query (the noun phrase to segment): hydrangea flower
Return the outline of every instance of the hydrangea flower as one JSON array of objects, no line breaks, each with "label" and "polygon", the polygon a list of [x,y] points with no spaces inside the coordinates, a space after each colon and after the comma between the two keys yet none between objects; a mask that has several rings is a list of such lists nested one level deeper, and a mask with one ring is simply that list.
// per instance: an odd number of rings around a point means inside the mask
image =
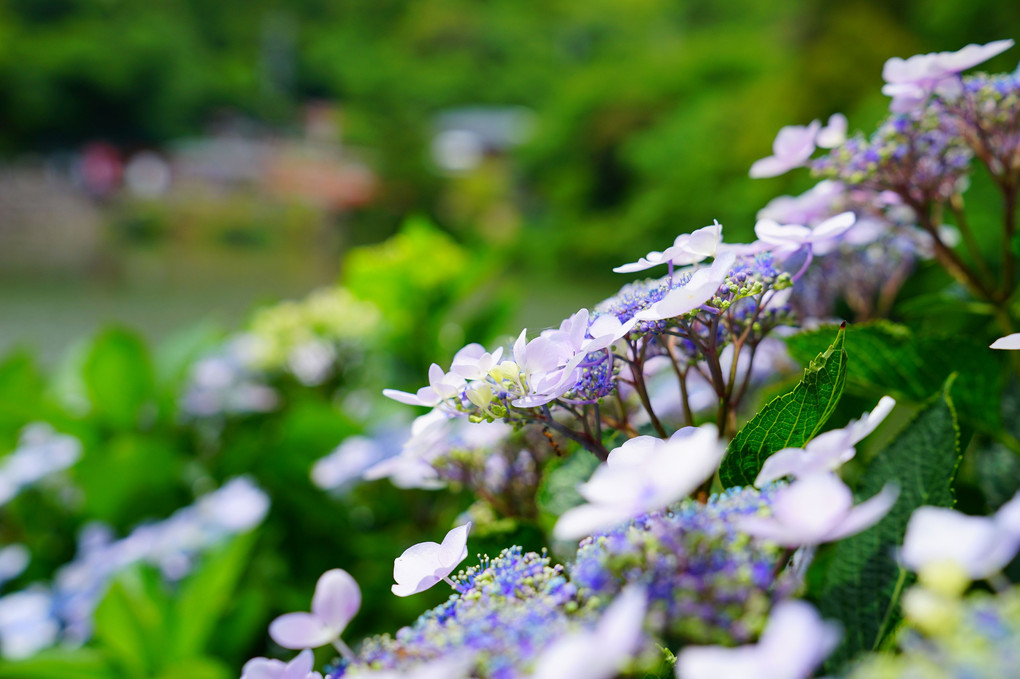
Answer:
[{"label": "hydrangea flower", "polygon": [[664,635],[668,639],[690,643],[745,643],[757,638],[773,601],[790,594],[799,582],[788,570],[776,575],[777,564],[782,550],[775,544],[750,539],[738,527],[742,518],[768,512],[776,493],[775,485],[761,491],[751,488],[736,488],[711,497],[705,505],[689,499],[662,511],[654,511],[583,540],[572,563],[568,565],[569,575],[583,597],[604,602],[618,596],[625,584],[641,585],[647,593],[651,630]]},{"label": "hydrangea flower", "polygon": [[472,666],[476,663],[472,654],[467,653],[425,662],[412,667],[403,667],[399,670],[375,670],[356,668],[344,674],[344,679],[465,679],[470,675]]},{"label": "hydrangea flower", "polygon": [[662,298],[634,316],[638,321],[660,321],[688,314],[713,298],[727,277],[736,257],[732,252],[718,255],[710,267],[705,267],[695,270],[687,281],[680,286],[670,289]]},{"label": "hydrangea flower", "polygon": [[[908,613],[904,627],[896,636],[900,652],[896,654],[888,652],[869,654],[851,669],[848,679],[902,679],[906,677],[921,679],[942,679],[946,677],[965,677],[969,679],[998,679],[1015,675],[1020,663],[1020,589],[1014,586],[994,595],[981,591],[970,593],[966,598],[946,602],[946,607],[938,613],[938,624],[921,624]],[[912,588],[908,595],[921,588]]]},{"label": "hydrangea flower", "polygon": [[648,436],[638,436],[610,452],[607,463],[597,469],[589,481],[577,489],[588,503],[564,512],[555,526],[554,535],[560,539],[577,539],[628,520],[646,512],[662,508],[687,496],[714,474],[725,452],[725,444],[719,440],[717,429],[710,423],[697,428],[689,427],[680,429],[667,441]]},{"label": "hydrangea flower", "polygon": [[767,219],[758,221],[755,226],[755,233],[759,239],[767,248],[780,253],[791,253],[803,249],[809,249],[816,245],[839,237],[854,225],[857,216],[852,212],[845,212],[824,220],[813,228],[798,224],[781,224]]},{"label": "hydrangea flower", "polygon": [[481,557],[480,563],[453,577],[458,592],[442,605],[423,614],[413,625],[401,629],[396,634],[370,638],[362,644],[356,657],[335,673],[329,675],[330,679],[371,670],[409,671],[448,659],[473,658],[473,675],[482,679],[510,679],[524,676],[541,652],[558,638],[594,618],[594,610],[579,607],[576,588],[564,577],[562,566],[552,566],[546,554],[526,553],[518,546],[503,550],[496,558]]},{"label": "hydrangea flower", "polygon": [[715,256],[722,237],[722,226],[716,220],[713,225],[700,228],[689,234],[682,234],[677,236],[672,246],[661,252],[657,251],[652,251],[637,261],[619,266],[612,270],[617,273],[631,273],[648,269],[663,264],[669,264],[671,272],[673,266],[681,266],[698,263],[711,256]]},{"label": "hydrangea flower", "polygon": [[61,626],[56,614],[54,596],[43,587],[32,587],[25,590],[8,594],[0,598],[0,656],[9,660],[17,660],[31,657],[40,651],[55,644],[60,636]]},{"label": "hydrangea flower", "polygon": [[858,420],[851,421],[845,428],[824,432],[808,442],[803,448],[786,448],[776,452],[766,459],[754,483],[758,488],[785,476],[801,477],[818,473],[833,472],[855,456],[856,451],[854,446],[873,432],[895,406],[895,400],[885,395],[870,413],[866,413]]},{"label": "hydrangea flower", "polygon": [[327,644],[334,644],[345,654],[350,652],[339,637],[361,606],[361,591],[353,577],[343,569],[331,569],[320,576],[314,592],[310,613],[298,612],[285,614],[277,618],[270,624],[269,633],[274,641],[285,648],[296,649],[318,648]]},{"label": "hydrangea flower", "polygon": [[822,180],[809,190],[799,196],[780,196],[773,199],[757,213],[757,220],[768,220],[781,224],[793,224],[814,225],[835,214],[832,208],[846,195],[846,190],[842,183],[832,180]]},{"label": "hydrangea flower", "polygon": [[967,173],[973,153],[961,136],[959,122],[939,107],[928,107],[919,117],[892,114],[868,139],[859,134],[812,162],[814,173],[821,178],[838,180],[851,189],[861,188],[878,192],[892,190],[899,194],[909,208],[917,210],[931,202],[943,202],[958,192]]},{"label": "hydrangea flower", "polygon": [[982,45],[970,44],[955,52],[944,52],[916,55],[906,59],[895,57],[888,59],[883,68],[883,78],[886,82],[882,89],[882,93],[893,98],[889,108],[895,113],[906,113],[916,110],[933,93],[952,98],[958,95],[962,89],[958,74],[999,54],[1013,46],[1013,40],[1001,40]]},{"label": "hydrangea flower", "polygon": [[735,648],[690,646],[683,648],[677,656],[676,675],[678,679],[807,679],[836,646],[841,635],[838,625],[823,621],[811,605],[803,601],[789,600],[776,605],[757,644]]},{"label": "hydrangea flower", "polygon": [[38,422],[27,425],[22,429],[17,448],[11,453],[0,459],[0,508],[19,494],[25,488],[30,487],[44,479],[67,469],[74,465],[82,455],[82,443],[73,436],[58,433],[47,423]]},{"label": "hydrangea flower", "polygon": [[473,524],[469,522],[450,530],[441,544],[430,542],[419,543],[407,549],[394,561],[394,578],[397,582],[391,588],[395,595],[405,597],[427,590],[440,581],[445,580],[456,589],[456,585],[449,579],[449,575],[467,556],[467,537]]},{"label": "hydrangea flower", "polygon": [[753,178],[763,178],[779,176],[794,168],[803,166],[813,154],[818,133],[821,127],[820,121],[814,120],[807,126],[787,126],[782,128],[775,139],[773,145],[773,155],[759,160],[752,164],[748,175]]},{"label": "hydrangea flower", "polygon": [[881,520],[892,507],[898,495],[898,489],[890,485],[871,498],[854,507],[852,491],[841,481],[832,474],[814,474],[798,480],[778,491],[772,506],[772,517],[749,516],[740,521],[740,529],[760,539],[769,540],[790,548],[818,544],[838,540],[866,529]]}]

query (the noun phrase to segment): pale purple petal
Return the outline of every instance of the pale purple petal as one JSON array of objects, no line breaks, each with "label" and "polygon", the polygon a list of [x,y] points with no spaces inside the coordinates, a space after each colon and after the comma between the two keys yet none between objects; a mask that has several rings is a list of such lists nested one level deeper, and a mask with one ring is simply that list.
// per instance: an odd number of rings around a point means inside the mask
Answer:
[{"label": "pale purple petal", "polygon": [[351,575],[343,569],[332,569],[324,573],[318,580],[312,602],[311,609],[313,614],[332,628],[339,634],[344,630],[349,622],[356,614],[360,608],[361,602],[361,592],[359,586]]},{"label": "pale purple petal", "polygon": [[811,239],[811,229],[802,225],[782,225],[772,220],[766,219],[757,221],[755,228],[755,234],[760,241],[772,245],[791,247],[798,247]]},{"label": "pale purple petal", "polygon": [[315,648],[331,643],[338,637],[338,631],[331,628],[319,618],[309,613],[297,612],[283,615],[275,619],[269,626],[269,633],[271,638],[282,647],[296,650],[300,649]]},{"label": "pale purple petal", "polygon": [[598,623],[596,633],[606,655],[612,660],[611,664],[617,668],[628,658],[638,650],[642,637],[643,627],[648,601],[647,593],[643,587],[634,584],[626,586],[603,614]]},{"label": "pale purple petal", "polygon": [[995,515],[995,520],[1000,529],[1010,534],[1020,536],[1020,491],[1013,498],[999,508]]},{"label": "pale purple petal", "polygon": [[977,65],[1005,51],[1013,46],[1014,42],[1011,38],[992,42],[984,45],[970,44],[955,52],[944,52],[936,55],[938,66],[947,72],[958,73]]},{"label": "pale purple petal", "polygon": [[770,676],[786,679],[805,679],[813,675],[814,671],[835,648],[841,636],[839,627],[833,623],[824,621],[810,604],[797,600],[788,600],[775,604],[758,644],[760,662],[770,670]]},{"label": "pale purple petal", "polygon": [[801,126],[795,125],[783,127],[779,132],[773,144],[774,155],[780,158],[805,162],[815,149],[815,140],[821,125],[818,120],[814,120],[807,126]]},{"label": "pale purple petal", "polygon": [[306,679],[311,672],[314,664],[314,656],[311,650],[306,649],[288,663],[285,668],[282,679]]},{"label": "pale purple petal", "polygon": [[243,666],[241,679],[280,679],[285,671],[285,664],[281,661],[274,659],[269,659],[261,657],[257,657],[250,660]]},{"label": "pale purple petal", "polygon": [[818,474],[799,479],[787,487],[777,492],[773,507],[775,521],[803,536],[803,544],[812,544],[822,541],[845,517],[850,510],[853,502],[852,494],[849,488],[835,476],[830,474]]},{"label": "pale purple petal", "polygon": [[817,544],[814,540],[806,539],[802,532],[794,530],[776,521],[775,519],[757,516],[750,516],[738,519],[737,524],[738,530],[758,539],[772,542],[787,547],[799,547],[806,544]]},{"label": "pale purple petal", "polygon": [[908,521],[903,546],[900,552],[900,560],[908,568],[917,572],[930,564],[955,563],[972,577],[985,577],[996,570],[989,570],[988,559],[1002,535],[992,518],[979,516],[969,516],[948,508],[924,506],[915,510]]},{"label": "pale purple petal", "polygon": [[853,226],[856,221],[856,215],[852,212],[844,212],[827,219],[811,230],[810,239],[812,243],[835,238],[841,235]]},{"label": "pale purple petal", "polygon": [[829,149],[839,146],[845,142],[847,137],[848,122],[846,117],[842,113],[837,113],[830,116],[826,126],[819,131],[816,141],[817,145],[822,148]]},{"label": "pale purple petal", "polygon": [[783,174],[793,168],[787,162],[774,156],[768,156],[754,162],[750,168],[749,173],[749,178],[769,178],[778,176]]},{"label": "pale purple petal", "polygon": [[838,540],[865,530],[876,524],[890,511],[899,495],[899,488],[893,484],[887,484],[879,493],[865,501],[853,507],[842,522],[826,537],[827,541]]}]

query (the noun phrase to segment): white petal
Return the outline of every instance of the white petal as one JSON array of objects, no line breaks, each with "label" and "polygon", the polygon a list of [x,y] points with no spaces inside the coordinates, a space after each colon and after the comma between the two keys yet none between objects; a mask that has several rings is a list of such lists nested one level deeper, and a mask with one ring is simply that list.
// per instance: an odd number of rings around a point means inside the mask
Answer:
[{"label": "white petal", "polygon": [[457,527],[448,532],[440,546],[439,560],[441,565],[445,568],[449,568],[448,573],[466,559],[468,554],[467,546],[467,539],[473,524],[469,521],[468,523]]},{"label": "white petal", "polygon": [[530,675],[532,679],[609,679],[617,673],[604,659],[598,638],[590,632],[567,633],[567,635],[558,639],[541,653],[536,661],[534,672]]},{"label": "white petal", "polygon": [[334,641],[338,636],[338,632],[332,629],[316,616],[309,613],[296,612],[283,615],[275,619],[269,626],[269,634],[276,643],[285,648],[296,649],[318,648]]},{"label": "white petal", "polygon": [[440,582],[441,578],[431,575],[427,575],[417,582],[413,583],[411,582],[391,585],[391,592],[395,595],[401,597],[407,597],[425,591]]},{"label": "white petal", "polygon": [[425,405],[418,396],[419,395],[392,389],[384,389],[382,393],[386,397],[408,405],[421,406]]},{"label": "white petal", "polygon": [[773,676],[768,668],[761,663],[759,654],[755,646],[745,646],[734,648],[729,648],[718,646],[685,646],[678,655],[675,670],[677,679],[766,679]]},{"label": "white petal", "polygon": [[769,156],[754,162],[749,171],[749,178],[769,178],[779,176],[794,168],[789,163],[775,156]]},{"label": "white petal", "polygon": [[998,339],[990,345],[990,348],[1001,350],[1020,350],[1020,333],[1014,333]]},{"label": "white petal", "polygon": [[[428,588],[441,578],[434,575],[440,564],[441,545],[434,542],[423,542],[412,546],[405,550],[394,562],[394,580],[403,587],[409,586],[417,592]],[[426,578],[435,578],[432,582],[421,589],[416,589]]]},{"label": "white petal", "polygon": [[608,658],[613,669],[617,669],[637,650],[641,640],[648,599],[647,594],[643,587],[635,585],[628,585],[604,612],[597,625],[596,636],[600,640],[603,652]]},{"label": "white petal", "polygon": [[891,397],[884,395],[874,409],[865,415],[858,421],[850,424],[847,428],[852,432],[851,444],[856,444],[871,434],[893,409],[897,402]]},{"label": "white petal", "polygon": [[802,225],[782,225],[772,220],[758,220],[755,226],[755,234],[760,241],[773,245],[798,246],[809,240],[811,236],[811,229]]},{"label": "white petal", "polygon": [[639,512],[629,512],[622,508],[611,506],[586,504],[568,510],[559,517],[554,529],[554,536],[561,540],[578,540],[599,531],[607,529],[634,518]]},{"label": "white petal", "polygon": [[349,622],[356,614],[360,608],[361,602],[361,594],[359,586],[351,575],[343,569],[333,569],[324,573],[318,580],[312,602],[311,610],[313,614],[339,633],[343,631]]},{"label": "white petal", "polygon": [[803,459],[807,455],[803,449],[795,448],[787,448],[776,452],[766,459],[759,473],[754,482],[754,486],[760,488],[769,483],[788,475],[796,475],[803,465]]}]

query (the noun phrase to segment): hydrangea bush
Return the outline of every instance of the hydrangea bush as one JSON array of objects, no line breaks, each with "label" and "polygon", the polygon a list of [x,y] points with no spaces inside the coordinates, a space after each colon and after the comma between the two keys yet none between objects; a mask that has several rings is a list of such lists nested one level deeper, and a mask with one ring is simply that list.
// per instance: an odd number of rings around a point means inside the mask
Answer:
[{"label": "hydrangea bush", "polygon": [[[443,504],[442,488],[463,491],[475,504],[420,519],[398,502],[395,521],[410,526],[386,554],[361,555],[349,547],[386,502],[352,505],[347,534],[311,536],[346,549],[299,599],[228,606],[232,624],[287,610],[268,625],[269,653],[236,668],[242,679],[636,677],[803,679],[817,674],[863,676],[1009,676],[1020,640],[1013,560],[1020,546],[1020,365],[1016,276],[1020,138],[1018,74],[961,74],[1013,46],[1007,41],[890,61],[883,71],[891,112],[873,134],[850,134],[841,114],[779,131],[772,153],[749,168],[756,179],[806,167],[821,181],[803,196],[776,198],[760,211],[751,243],[727,243],[721,223],[702,226],[614,270],[625,278],[617,294],[575,312],[554,329],[521,331],[507,343],[466,343],[448,363],[432,363],[414,391],[385,389],[390,401],[428,410],[409,424],[364,409],[366,380],[349,371],[388,324],[396,345],[413,332],[416,309],[362,298],[365,280],[258,314],[248,332],[187,364],[178,423],[205,436],[207,457],[193,467],[198,486],[236,466],[233,423],[263,417],[248,449],[259,449],[277,413],[298,429],[325,411],[302,400],[305,390],[320,390],[375,426],[343,431],[344,443],[317,462],[290,458],[300,446],[283,445],[258,480],[266,489],[312,483],[340,497],[357,494],[356,481],[388,479],[421,509]],[[264,490],[238,479],[164,520],[137,528],[118,541],[93,527],[52,591],[43,583],[0,597],[0,653],[24,658],[59,640],[63,652],[0,667],[0,676],[54,676],[113,668],[123,676],[224,675],[200,653],[214,640],[216,617],[200,606],[210,601],[254,601],[238,586],[249,552],[240,534],[274,517]],[[22,445],[50,447],[26,464],[20,449],[0,467],[7,498],[60,479],[77,460],[75,441],[31,429]],[[413,603],[450,588],[407,625],[358,639],[352,627],[386,606],[376,574],[393,559],[392,595]],[[973,181],[989,181],[1001,195],[1002,229],[970,226],[963,196]],[[916,324],[889,321],[915,269],[945,271],[948,288],[910,301]],[[452,307],[433,278],[477,279],[457,248],[442,242],[434,249],[450,267],[418,282],[440,310]],[[284,545],[290,532],[308,531],[328,499],[291,497],[274,524]],[[380,253],[380,260],[410,264],[426,236],[419,226]],[[0,551],[0,582],[19,577],[25,555]],[[194,566],[210,548],[230,567]],[[110,586],[114,570],[149,563]],[[412,366],[421,347],[445,344],[432,336],[407,354]],[[83,591],[73,618],[57,615]],[[222,513],[216,507],[233,501],[249,511]],[[475,544],[501,545],[470,560]],[[133,408],[126,419],[144,423],[145,409]]]},{"label": "hydrangea bush", "polygon": [[[902,370],[922,355],[922,344],[878,345],[875,333],[897,334],[892,325],[825,326],[841,301],[862,321],[888,314],[913,268],[933,257],[979,306],[991,348],[978,348],[994,365],[993,349],[1015,349],[1016,208],[1020,171],[1017,75],[960,75],[1013,45],[1009,40],[886,63],[884,92],[892,97],[891,114],[872,135],[848,135],[845,116],[781,130],[771,155],[752,166],[751,177],[771,177],[805,165],[823,181],[802,197],[775,199],[760,212],[753,244],[726,244],[720,223],[698,229],[614,271],[626,275],[658,269],[658,276],[625,283],[618,293],[535,335],[524,329],[510,346],[466,345],[447,366],[432,364],[426,385],[414,392],[385,390],[390,399],[432,410],[420,418],[399,454],[368,469],[368,478],[389,477],[404,488],[465,484],[499,517],[533,517],[541,514],[542,489],[578,467],[555,462],[566,450],[593,457],[594,472],[550,518],[553,557],[514,546],[450,577],[467,553],[469,523],[452,530],[442,545],[421,542],[394,562],[395,594],[417,593],[444,580],[453,591],[449,600],[393,634],[369,638],[323,668],[325,676],[600,677],[674,674],[682,679],[721,676],[803,678],[825,668],[858,676],[1004,676],[1015,663],[1015,588],[1004,571],[1020,548],[1019,493],[991,518],[963,515],[953,507],[961,458],[992,442],[1020,452],[1010,423],[992,414],[972,439],[974,420],[954,403],[970,400],[973,375],[960,375],[954,357],[937,383],[919,376],[907,387],[880,369],[883,360]],[[747,405],[773,363],[765,341],[810,324],[827,339],[795,385],[754,412]],[[968,224],[962,196],[978,163],[1003,195],[1001,263],[988,262]],[[858,448],[898,405],[915,409],[912,417],[900,410],[898,434],[862,463],[854,459]],[[830,428],[845,387],[851,386],[875,408],[841,428]],[[246,666],[243,677],[313,676],[310,665],[294,670],[256,659]],[[652,388],[670,375],[680,408],[667,408]],[[513,479],[528,490],[511,509],[502,499]],[[973,579],[986,579],[998,593],[964,595]],[[354,593],[316,589],[315,598],[354,601]],[[289,638],[284,646],[309,649],[323,644],[309,631],[304,645]],[[518,508],[522,498],[537,505],[531,515]]]}]

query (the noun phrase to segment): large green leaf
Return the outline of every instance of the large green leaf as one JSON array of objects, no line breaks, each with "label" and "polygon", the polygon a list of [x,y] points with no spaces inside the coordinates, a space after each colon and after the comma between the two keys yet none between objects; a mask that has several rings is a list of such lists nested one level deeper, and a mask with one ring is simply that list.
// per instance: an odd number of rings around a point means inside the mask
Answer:
[{"label": "large green leaf", "polygon": [[749,422],[740,430],[729,446],[719,472],[723,487],[752,484],[766,458],[776,451],[788,447],[800,447],[817,434],[831,415],[841,396],[847,370],[847,354],[844,348],[845,328],[840,327],[833,342],[810,362],[801,381],[792,391],[772,400]]},{"label": "large green leaf", "polygon": [[902,432],[866,466],[855,494],[859,500],[874,496],[888,483],[895,483],[901,490],[898,499],[888,514],[872,528],[830,546],[809,575],[810,595],[817,603],[824,617],[841,621],[844,629],[843,640],[828,662],[830,671],[861,652],[878,649],[900,619],[899,599],[913,576],[899,566],[894,553],[902,543],[907,521],[916,508],[925,505],[949,507],[955,503],[953,484],[961,458],[956,411],[949,392],[954,381],[952,376],[940,394],[912,420]]},{"label": "large green leaf", "polygon": [[164,644],[167,636],[168,598],[158,573],[153,568],[139,567],[120,573],[97,608],[94,615],[95,637],[103,649],[107,651],[112,661],[120,667],[125,675],[131,677],[150,677],[164,665],[165,653]]},{"label": "large green leaf", "polygon": [[[903,326],[887,322],[854,325],[846,330],[846,349],[854,359],[847,373],[847,390],[873,398],[888,394],[902,401],[922,403],[940,388],[951,372],[959,374],[954,387],[954,400],[962,420],[984,431],[995,432],[1001,428],[999,397],[1002,391],[1004,370],[996,353],[989,350],[986,343],[967,335],[938,335],[917,333]],[[794,335],[786,340],[792,355],[802,364],[824,346],[832,327]]]},{"label": "large green leaf", "polygon": [[207,645],[210,637],[235,597],[238,582],[249,562],[249,556],[257,533],[251,532],[234,538],[226,545],[205,557],[198,569],[186,578],[178,590],[172,605],[173,623],[170,638],[165,640],[168,658],[184,659],[201,654]]},{"label": "large green leaf", "polygon": [[131,429],[138,426],[143,406],[154,402],[154,379],[150,355],[144,341],[135,333],[119,328],[109,328],[101,333],[94,341],[83,365],[83,380],[94,412],[114,427]]},{"label": "large green leaf", "polygon": [[74,651],[52,650],[42,652],[26,660],[0,662],[0,679],[110,679],[118,676],[109,665],[103,654],[91,649],[82,648]]}]

